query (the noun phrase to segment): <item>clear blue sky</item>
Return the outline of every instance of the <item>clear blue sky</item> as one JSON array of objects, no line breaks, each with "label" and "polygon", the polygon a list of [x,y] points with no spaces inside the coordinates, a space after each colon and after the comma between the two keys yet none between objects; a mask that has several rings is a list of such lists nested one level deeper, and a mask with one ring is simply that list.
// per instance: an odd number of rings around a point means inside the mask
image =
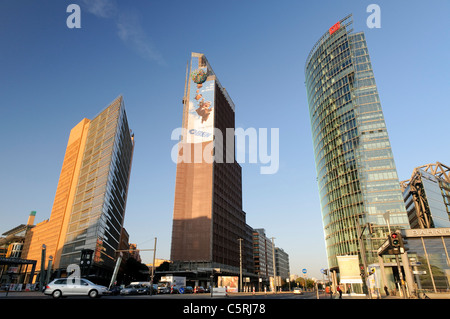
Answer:
[{"label": "clear blue sky", "polygon": [[[275,237],[275,243],[290,255],[291,273],[301,274],[301,269],[307,268],[309,276],[320,277],[319,269],[327,267],[304,77],[304,62],[313,45],[328,28],[349,13],[353,13],[355,31],[365,31],[377,84],[400,179],[408,179],[414,167],[436,161],[450,164],[450,151],[446,142],[450,112],[447,94],[450,88],[449,71],[450,34],[448,24],[450,1],[252,1],[248,0],[208,1],[88,1],[89,7],[82,1],[40,0],[5,0],[0,3],[0,143],[0,233],[26,222],[30,210],[37,210],[36,223],[49,218],[70,129],[85,117],[92,118],[119,95],[123,94],[130,126],[135,133],[136,143],[125,222],[131,241],[143,249],[153,247],[153,238],[158,237],[157,258],[170,258],[170,247],[176,166],[171,160],[170,153],[175,143],[170,138],[173,129],[180,127],[186,63],[192,51],[204,53],[236,105],[236,126],[244,128],[280,128],[280,169],[275,175],[260,175],[260,165],[243,163],[243,203],[249,226],[266,229],[267,237]],[[72,3],[81,4],[81,29],[68,29],[66,7]],[[366,7],[373,2],[381,7],[381,29],[368,29]],[[150,260],[151,253],[143,253],[146,262]]]}]

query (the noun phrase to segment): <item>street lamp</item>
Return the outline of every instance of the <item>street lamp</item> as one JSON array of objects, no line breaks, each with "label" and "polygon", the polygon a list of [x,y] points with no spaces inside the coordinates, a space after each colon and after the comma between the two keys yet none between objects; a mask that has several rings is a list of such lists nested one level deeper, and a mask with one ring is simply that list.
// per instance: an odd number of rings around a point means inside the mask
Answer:
[{"label": "street lamp", "polygon": [[272,245],[273,261],[273,267],[274,289],[275,294],[277,293],[276,290],[276,270],[275,253],[275,248],[274,241],[275,237],[272,237]]},{"label": "street lamp", "polygon": [[243,240],[242,238],[238,238],[239,243],[240,255],[240,276],[239,287],[239,291],[242,292],[242,240]]}]

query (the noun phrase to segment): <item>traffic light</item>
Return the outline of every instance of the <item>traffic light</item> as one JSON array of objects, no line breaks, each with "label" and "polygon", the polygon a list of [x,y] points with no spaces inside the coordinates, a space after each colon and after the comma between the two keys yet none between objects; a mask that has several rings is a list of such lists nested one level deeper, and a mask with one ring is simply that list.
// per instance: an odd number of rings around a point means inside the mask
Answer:
[{"label": "traffic light", "polygon": [[393,248],[399,248],[400,246],[400,242],[399,235],[397,233],[393,232],[392,234],[391,232],[391,244]]},{"label": "traffic light", "polygon": [[360,265],[360,273],[361,277],[365,277],[365,269],[363,265]]},{"label": "traffic light", "polygon": [[399,254],[400,252],[400,237],[398,233],[394,232],[393,231],[390,235],[390,243],[392,250],[393,254]]}]

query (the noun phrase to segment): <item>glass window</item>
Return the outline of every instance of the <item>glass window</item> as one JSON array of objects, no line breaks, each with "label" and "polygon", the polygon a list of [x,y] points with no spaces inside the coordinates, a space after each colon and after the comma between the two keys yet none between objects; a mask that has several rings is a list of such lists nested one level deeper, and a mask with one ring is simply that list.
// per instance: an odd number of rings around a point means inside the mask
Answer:
[{"label": "glass window", "polygon": [[424,238],[425,245],[432,274],[437,291],[448,291],[449,287],[449,282],[450,268],[448,264],[442,240],[442,238]]}]

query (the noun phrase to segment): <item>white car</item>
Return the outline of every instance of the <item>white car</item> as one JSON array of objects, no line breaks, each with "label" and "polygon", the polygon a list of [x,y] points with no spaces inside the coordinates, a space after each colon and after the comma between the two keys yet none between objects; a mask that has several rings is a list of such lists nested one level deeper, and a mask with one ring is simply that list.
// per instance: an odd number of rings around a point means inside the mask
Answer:
[{"label": "white car", "polygon": [[97,285],[84,278],[60,278],[54,280],[48,284],[47,284],[45,289],[44,294],[53,296],[53,298],[58,298],[66,296],[84,295],[93,298],[99,297],[105,293],[108,290],[106,286]]},{"label": "white car", "polygon": [[302,290],[299,288],[294,288],[293,291],[294,294],[303,294]]}]

